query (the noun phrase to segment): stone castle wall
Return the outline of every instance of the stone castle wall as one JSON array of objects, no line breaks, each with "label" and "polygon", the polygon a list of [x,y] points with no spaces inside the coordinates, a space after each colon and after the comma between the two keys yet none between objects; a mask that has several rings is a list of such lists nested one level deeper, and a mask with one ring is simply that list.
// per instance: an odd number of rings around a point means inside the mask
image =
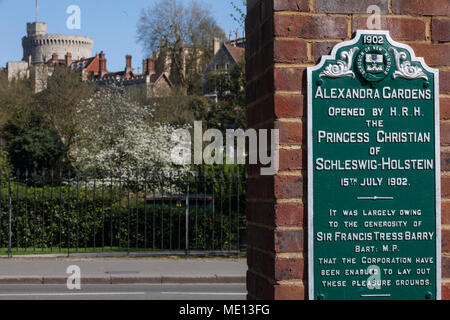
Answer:
[{"label": "stone castle wall", "polygon": [[54,52],[58,55],[59,59],[63,59],[69,51],[72,55],[72,60],[80,60],[80,59],[92,57],[93,43],[93,39],[84,36],[80,36],[56,34],[46,34],[46,23],[36,22],[27,24],[27,36],[22,39],[23,51],[23,60],[27,62],[30,55],[32,64],[44,63],[51,59]]}]

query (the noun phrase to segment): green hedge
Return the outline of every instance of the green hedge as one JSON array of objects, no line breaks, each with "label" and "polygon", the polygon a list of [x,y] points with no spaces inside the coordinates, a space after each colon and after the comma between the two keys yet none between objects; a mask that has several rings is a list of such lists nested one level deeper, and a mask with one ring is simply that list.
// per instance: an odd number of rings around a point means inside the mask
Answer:
[{"label": "green hedge", "polygon": [[[78,248],[82,252],[84,248],[103,247],[118,247],[126,249],[185,249],[185,222],[186,208],[173,202],[171,206],[158,204],[154,202],[145,202],[143,194],[137,196],[130,191],[128,199],[128,190],[115,187],[96,188],[95,194],[93,188],[57,187],[35,188],[21,184],[11,183],[10,187],[4,185],[1,190],[0,209],[0,249],[5,251],[8,246],[9,230],[8,226],[9,214],[11,212],[11,235],[13,252],[17,248],[41,249],[46,248]],[[210,207],[199,204],[196,208],[194,199],[190,204],[189,215],[189,249],[237,249],[237,240],[238,236],[237,223],[236,197],[231,201],[233,206],[230,211],[228,198],[222,197],[222,204],[217,194],[213,213]],[[240,208],[240,215],[245,215],[244,208]]]}]

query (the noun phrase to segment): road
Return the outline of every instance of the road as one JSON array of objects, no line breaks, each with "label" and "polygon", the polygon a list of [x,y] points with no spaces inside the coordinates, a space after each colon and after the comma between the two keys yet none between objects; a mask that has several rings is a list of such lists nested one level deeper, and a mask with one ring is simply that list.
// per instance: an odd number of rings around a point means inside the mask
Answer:
[{"label": "road", "polygon": [[245,284],[173,284],[175,285],[168,284],[158,285],[135,284],[131,285],[82,285],[81,290],[68,290],[65,285],[0,285],[0,300],[245,300],[247,292]]}]

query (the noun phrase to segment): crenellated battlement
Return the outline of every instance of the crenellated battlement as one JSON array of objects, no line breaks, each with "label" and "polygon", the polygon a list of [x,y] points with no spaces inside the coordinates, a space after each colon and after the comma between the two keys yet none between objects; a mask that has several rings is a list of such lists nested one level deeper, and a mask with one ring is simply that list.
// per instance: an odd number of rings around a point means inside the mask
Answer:
[{"label": "crenellated battlement", "polygon": [[23,37],[22,42],[24,55],[23,56],[23,61],[27,61],[30,55],[32,64],[44,63],[51,59],[53,54],[55,53],[59,56],[63,57],[67,52],[71,52],[73,60],[79,60],[85,58],[91,57],[94,43],[93,39],[89,37],[83,36],[56,34],[47,34],[47,24],[42,22],[27,23],[27,36]]}]

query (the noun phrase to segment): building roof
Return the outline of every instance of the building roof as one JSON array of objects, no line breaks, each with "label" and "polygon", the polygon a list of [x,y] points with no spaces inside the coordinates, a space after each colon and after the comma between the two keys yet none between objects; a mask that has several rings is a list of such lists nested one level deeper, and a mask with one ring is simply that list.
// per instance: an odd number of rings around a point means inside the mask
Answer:
[{"label": "building roof", "polygon": [[228,44],[224,44],[224,46],[228,51],[236,63],[237,63],[243,60],[245,56],[245,49],[240,47],[236,47]]}]

